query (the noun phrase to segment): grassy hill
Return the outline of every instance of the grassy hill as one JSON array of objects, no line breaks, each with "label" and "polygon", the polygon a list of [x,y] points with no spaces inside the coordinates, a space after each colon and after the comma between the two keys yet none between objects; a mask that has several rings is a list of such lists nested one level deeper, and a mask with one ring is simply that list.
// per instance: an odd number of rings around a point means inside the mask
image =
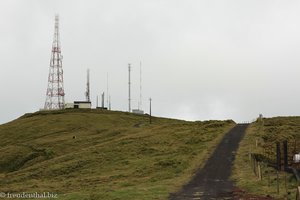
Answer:
[{"label": "grassy hill", "polygon": [[[288,152],[289,162],[292,163],[292,158],[295,153],[299,153],[300,149],[300,117],[275,117],[273,118],[265,118],[262,120],[258,120],[250,125],[237,153],[234,167],[235,167],[233,178],[237,181],[237,185],[248,192],[265,196],[268,195],[280,199],[295,199],[296,189],[297,183],[292,174],[281,172],[279,174],[279,193],[277,193],[277,173],[275,167],[271,167],[276,165],[276,142],[280,142],[281,146],[281,152],[283,152],[282,142],[285,140],[288,141]],[[249,153],[256,154],[264,162],[262,165],[262,180],[259,180],[254,174],[251,163],[249,159]]]},{"label": "grassy hill", "polygon": [[149,118],[145,115],[138,115],[120,112],[93,110],[63,110],[65,111],[41,112],[27,114],[16,120],[0,126],[0,184],[1,192],[17,193],[22,192],[49,192],[58,193],[59,199],[76,199],[80,200],[91,199],[167,199],[169,193],[177,190],[190,179],[196,169],[203,165],[225,133],[235,125],[233,121],[215,121],[191,122],[161,118],[154,118],[153,123],[149,125]]}]

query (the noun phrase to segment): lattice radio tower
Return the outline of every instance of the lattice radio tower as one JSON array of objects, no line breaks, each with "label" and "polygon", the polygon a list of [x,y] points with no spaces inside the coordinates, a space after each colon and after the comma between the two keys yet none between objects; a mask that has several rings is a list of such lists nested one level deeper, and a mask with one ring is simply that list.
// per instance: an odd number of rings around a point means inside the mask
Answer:
[{"label": "lattice radio tower", "polygon": [[57,14],[55,17],[55,26],[54,39],[52,45],[52,49],[51,56],[49,73],[48,80],[48,84],[44,109],[51,110],[60,109],[64,109],[64,103],[65,105],[64,96],[65,96],[64,89],[63,78],[62,59],[61,50],[59,36],[59,17]]}]

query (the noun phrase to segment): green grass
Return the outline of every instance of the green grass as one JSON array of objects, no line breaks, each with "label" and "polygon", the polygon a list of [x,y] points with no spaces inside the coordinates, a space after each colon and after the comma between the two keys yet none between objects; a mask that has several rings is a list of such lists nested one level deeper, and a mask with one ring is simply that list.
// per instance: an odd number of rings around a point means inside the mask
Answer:
[{"label": "green grass", "polygon": [[[261,181],[255,176],[250,163],[249,154],[254,153],[262,157],[263,159],[275,164],[276,160],[276,141],[281,143],[285,140],[287,140],[289,145],[289,160],[291,161],[294,153],[300,150],[300,144],[298,144],[298,149],[295,145],[295,141],[300,141],[300,117],[278,117],[274,118],[266,118],[261,121],[259,120],[250,125],[243,140],[241,141],[234,165],[234,172],[232,177],[237,182],[237,186],[253,194],[258,194],[264,196],[268,195],[278,199],[282,199],[286,198],[291,199],[295,199],[296,189],[297,183],[292,174],[281,172],[279,174],[279,186],[280,184],[279,194],[277,194],[277,177],[276,170],[272,167],[265,165],[262,166],[262,173],[263,177]],[[287,183],[287,190],[285,187],[285,179]]]},{"label": "green grass", "polygon": [[176,191],[192,177],[197,169],[203,166],[206,160],[224,135],[228,131],[236,124],[232,121],[215,121],[193,122],[161,118],[153,118],[153,123],[149,125],[149,118],[145,115],[138,115],[120,112],[93,110],[63,110],[65,111],[41,112],[27,114],[16,120],[0,126],[0,192],[49,192],[58,193],[60,199],[68,200],[99,199],[167,199],[169,193]]}]

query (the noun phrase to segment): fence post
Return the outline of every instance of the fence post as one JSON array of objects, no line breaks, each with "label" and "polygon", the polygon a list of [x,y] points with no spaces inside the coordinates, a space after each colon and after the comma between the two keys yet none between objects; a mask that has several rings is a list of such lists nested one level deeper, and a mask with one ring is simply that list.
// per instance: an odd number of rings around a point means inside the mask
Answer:
[{"label": "fence post", "polygon": [[262,163],[258,162],[258,176],[259,180],[262,180],[262,175],[261,164]]},{"label": "fence post", "polygon": [[276,156],[277,160],[276,158],[277,164],[277,170],[280,171],[281,169],[281,155],[280,144],[278,141],[276,144]]}]

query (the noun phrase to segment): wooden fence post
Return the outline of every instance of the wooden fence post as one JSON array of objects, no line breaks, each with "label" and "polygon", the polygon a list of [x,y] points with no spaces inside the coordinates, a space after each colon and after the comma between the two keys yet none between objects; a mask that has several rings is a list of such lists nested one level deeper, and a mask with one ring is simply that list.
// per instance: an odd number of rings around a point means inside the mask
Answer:
[{"label": "wooden fence post", "polygon": [[300,187],[299,185],[297,189],[296,200],[300,200]]},{"label": "wooden fence post", "polygon": [[262,175],[261,164],[262,163],[258,162],[258,176],[259,180],[262,180]]}]

